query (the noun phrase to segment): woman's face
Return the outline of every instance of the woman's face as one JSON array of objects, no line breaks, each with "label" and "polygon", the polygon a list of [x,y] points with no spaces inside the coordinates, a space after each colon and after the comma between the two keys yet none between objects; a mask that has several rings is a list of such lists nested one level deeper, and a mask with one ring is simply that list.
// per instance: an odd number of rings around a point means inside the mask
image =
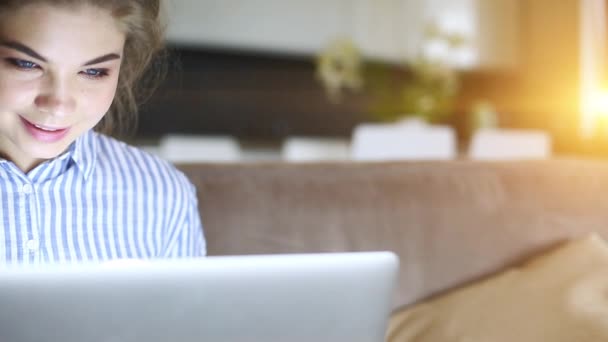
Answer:
[{"label": "woman's face", "polygon": [[108,11],[87,5],[70,8],[47,5],[24,6],[13,13],[3,13],[0,22],[0,156],[12,160],[22,171],[28,171],[41,162],[59,155],[77,138],[98,123],[110,107],[116,91],[125,37],[118,24]]}]

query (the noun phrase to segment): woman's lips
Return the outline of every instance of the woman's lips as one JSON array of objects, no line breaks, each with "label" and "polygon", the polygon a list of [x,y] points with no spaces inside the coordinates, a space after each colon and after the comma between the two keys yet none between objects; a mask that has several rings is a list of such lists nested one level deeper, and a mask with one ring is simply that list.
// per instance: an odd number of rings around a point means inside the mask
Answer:
[{"label": "woman's lips", "polygon": [[67,128],[54,128],[48,127],[41,125],[37,125],[21,117],[21,119],[25,127],[29,134],[37,140],[42,142],[51,143],[56,142],[60,140],[66,136],[69,131],[69,127]]}]

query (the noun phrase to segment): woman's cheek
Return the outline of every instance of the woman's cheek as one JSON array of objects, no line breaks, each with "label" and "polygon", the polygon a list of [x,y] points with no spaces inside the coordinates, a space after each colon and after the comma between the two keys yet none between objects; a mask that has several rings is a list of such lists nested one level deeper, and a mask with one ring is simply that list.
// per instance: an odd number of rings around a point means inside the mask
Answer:
[{"label": "woman's cheek", "polygon": [[0,78],[0,109],[7,110],[11,110],[25,109],[29,102],[33,103],[33,98],[35,98],[35,93],[37,88],[36,85],[31,82],[12,82],[9,78]]},{"label": "woman's cheek", "polygon": [[90,89],[82,94],[81,103],[87,107],[86,113],[91,113],[92,116],[101,116],[105,114],[110,108],[115,96],[116,92],[116,86],[107,85],[96,89]]}]

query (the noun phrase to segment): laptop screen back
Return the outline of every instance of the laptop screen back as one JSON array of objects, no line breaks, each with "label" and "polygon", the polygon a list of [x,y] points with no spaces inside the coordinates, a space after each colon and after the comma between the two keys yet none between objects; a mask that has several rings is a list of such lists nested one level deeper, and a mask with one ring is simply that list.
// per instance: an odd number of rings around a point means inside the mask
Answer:
[{"label": "laptop screen back", "polygon": [[2,341],[122,342],[141,341],[154,342],[179,341],[183,342],[206,341],[347,341],[376,342],[383,341],[398,269],[397,257],[389,252],[301,254],[213,257],[198,259],[162,260],[135,264],[55,266],[33,269],[7,269],[0,272],[0,335]]}]

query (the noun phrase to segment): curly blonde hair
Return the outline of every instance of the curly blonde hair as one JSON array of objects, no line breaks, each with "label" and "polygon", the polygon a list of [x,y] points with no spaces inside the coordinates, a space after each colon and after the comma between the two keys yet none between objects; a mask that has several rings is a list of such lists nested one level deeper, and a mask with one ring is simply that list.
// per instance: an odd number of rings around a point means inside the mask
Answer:
[{"label": "curly blonde hair", "polygon": [[161,0],[0,0],[0,13],[4,15],[25,6],[37,4],[45,4],[72,8],[76,6],[90,5],[109,11],[113,17],[117,19],[126,37],[116,95],[109,110],[95,128],[99,132],[116,135],[130,133],[137,123],[137,110],[139,105],[149,97],[156,88],[165,73],[164,32],[165,27],[161,15]]}]

